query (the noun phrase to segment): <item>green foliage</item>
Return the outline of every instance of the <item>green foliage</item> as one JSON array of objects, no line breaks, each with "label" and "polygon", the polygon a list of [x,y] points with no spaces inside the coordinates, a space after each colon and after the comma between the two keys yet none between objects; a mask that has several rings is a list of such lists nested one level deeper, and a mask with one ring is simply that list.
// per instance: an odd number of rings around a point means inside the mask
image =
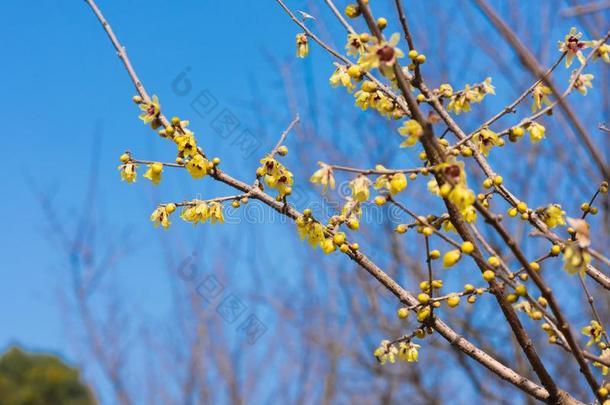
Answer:
[{"label": "green foliage", "polygon": [[31,354],[26,353],[19,348],[13,347],[0,358],[0,404],[5,405],[46,405],[51,404],[74,405],[83,405],[96,404],[89,388],[80,381],[78,370],[68,366],[55,356]]}]

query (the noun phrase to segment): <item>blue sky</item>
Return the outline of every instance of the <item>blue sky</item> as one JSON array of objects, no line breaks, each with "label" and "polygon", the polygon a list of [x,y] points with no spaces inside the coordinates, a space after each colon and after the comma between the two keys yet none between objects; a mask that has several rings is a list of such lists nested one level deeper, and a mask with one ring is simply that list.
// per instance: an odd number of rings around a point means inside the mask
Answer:
[{"label": "blue sky", "polygon": [[[8,310],[0,312],[0,323],[9,326],[0,330],[0,348],[15,341],[36,349],[65,350],[55,291],[62,263],[47,241],[48,228],[27,178],[54,196],[61,219],[74,216],[81,204],[87,185],[95,133],[99,133],[100,191],[99,201],[112,228],[133,227],[137,244],[155,236],[147,217],[154,200],[143,178],[133,187],[120,183],[116,169],[118,155],[128,148],[144,157],[163,160],[171,150],[137,119],[138,109],[130,100],[134,90],[101,27],[84,2],[44,1],[34,6],[25,2],[3,2],[1,36],[14,39],[3,44],[3,74],[0,78],[0,89],[11,98],[3,107],[8,144],[3,148],[1,162],[6,194],[0,203],[6,218],[1,236],[3,281],[0,285],[0,299]],[[199,91],[209,90],[221,105],[236,112],[245,128],[254,128],[259,124],[245,121],[249,118],[243,111],[251,77],[256,74],[263,84],[274,76],[260,54],[261,47],[278,50],[278,55],[292,55],[292,38],[280,43],[274,39],[292,28],[272,3],[234,8],[227,2],[186,1],[172,6],[167,1],[139,2],[101,2],[100,6],[120,37],[149,91],[160,95],[164,105],[190,116],[189,103]],[[214,156],[229,149],[222,138],[210,139],[208,123],[191,116],[194,128],[206,142],[208,153]],[[172,91],[172,79],[188,67],[194,90],[188,97],[178,97]],[[183,199],[190,186],[187,181],[172,187],[169,181],[157,190],[166,199]],[[151,253],[139,248],[132,256],[137,268],[145,269]],[[227,168],[240,168],[241,160],[224,153],[223,160]],[[260,21],[270,16],[275,20],[260,36]],[[261,133],[260,138],[266,148],[275,140]],[[145,276],[139,273],[127,281],[139,284]],[[178,183],[181,179],[175,173],[167,173]]]},{"label": "blue sky", "polygon": [[[155,202],[178,200],[201,194],[207,198],[230,191],[209,181],[200,189],[179,173],[167,170],[165,180],[155,189],[141,177],[133,187],[120,182],[116,168],[119,154],[130,148],[136,156],[153,160],[169,160],[174,150],[137,119],[138,110],[131,100],[134,90],[99,23],[83,1],[45,1],[38,2],[6,1],[0,5],[0,38],[11,38],[3,42],[0,90],[6,96],[2,112],[5,144],[0,153],[0,166],[4,190],[0,205],[3,216],[3,230],[0,234],[0,308],[0,349],[15,341],[35,350],[51,350],[70,356],[56,294],[65,276],[63,257],[48,243],[49,228],[30,184],[53,196],[58,217],[69,222],[78,212],[87,189],[93,147],[99,160],[99,203],[108,237],[129,230],[135,249],[116,271],[119,284],[145,314],[165,310],[169,300],[163,271],[159,268],[158,231],[153,229],[148,217]],[[209,155],[223,158],[223,167],[238,177],[249,179],[257,164],[257,153],[244,158],[232,143],[236,134],[224,138],[213,132],[213,116],[226,107],[241,121],[238,131],[249,130],[261,143],[259,154],[273,146],[279,133],[292,117],[282,90],[282,73],[277,67],[288,60],[307,95],[324,101],[335,94],[326,84],[331,68],[316,61],[331,62],[324,53],[312,45],[311,57],[303,61],[294,60],[294,36],[298,31],[273,1],[100,1],[99,5],[123,43],[148,92],[158,94],[169,115],[177,114],[189,119]],[[489,57],[480,60],[478,45],[473,40],[455,58],[466,68],[453,70],[451,80],[459,76],[457,87],[480,80],[489,74]],[[227,225],[220,235],[235,245],[234,267],[244,266],[258,246],[251,238],[252,226],[242,233],[238,225]],[[323,105],[303,103],[297,106],[304,122],[328,134],[337,125]],[[554,58],[556,42],[573,22],[565,20],[547,29],[551,45],[536,36],[533,44],[546,64]],[[218,101],[218,107],[209,116],[199,116],[189,104],[204,90]],[[512,82],[509,78],[497,80],[498,91],[513,97],[530,79],[526,76]],[[201,241],[210,236],[208,228],[193,230],[176,220],[177,228],[186,239]],[[265,236],[292,235],[283,241],[287,246],[296,237],[282,223],[265,226]],[[186,96],[176,93],[174,80],[185,71],[193,88]],[[426,28],[422,19],[433,5],[413,7],[420,18],[415,25],[420,31]],[[443,49],[437,38],[421,38],[422,48]],[[456,12],[458,2],[446,2],[437,12],[449,15]],[[482,33],[489,29],[475,10],[469,10]],[[503,63],[517,64],[513,54],[503,53]],[[290,3],[293,8],[312,9],[297,1]],[[521,21],[519,29],[527,29],[533,21]],[[342,37],[335,37],[335,46],[341,47]],[[341,145],[349,133],[335,139]],[[602,118],[598,115],[591,119],[592,126]],[[498,53],[507,52],[504,45],[498,45]],[[333,34],[341,31],[336,25],[330,29]],[[364,144],[359,153],[369,153]],[[171,238],[171,230],[160,237]]]}]

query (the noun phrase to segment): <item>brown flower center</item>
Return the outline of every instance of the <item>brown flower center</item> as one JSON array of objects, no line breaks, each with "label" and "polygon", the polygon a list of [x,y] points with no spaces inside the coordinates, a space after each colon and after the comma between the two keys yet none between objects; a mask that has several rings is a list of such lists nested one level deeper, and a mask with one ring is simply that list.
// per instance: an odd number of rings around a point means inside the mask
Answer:
[{"label": "brown flower center", "polygon": [[378,51],[377,49],[377,54],[381,62],[386,62],[384,63],[390,62],[393,58],[395,54],[395,52],[394,48],[388,45],[383,45]]},{"label": "brown flower center", "polygon": [[445,168],[445,175],[446,175],[454,179],[459,177],[461,169],[460,168],[458,165],[452,165]]},{"label": "brown flower center", "polygon": [[567,48],[573,52],[575,52],[584,47],[584,43],[579,41],[577,37],[571,36],[567,41]]}]

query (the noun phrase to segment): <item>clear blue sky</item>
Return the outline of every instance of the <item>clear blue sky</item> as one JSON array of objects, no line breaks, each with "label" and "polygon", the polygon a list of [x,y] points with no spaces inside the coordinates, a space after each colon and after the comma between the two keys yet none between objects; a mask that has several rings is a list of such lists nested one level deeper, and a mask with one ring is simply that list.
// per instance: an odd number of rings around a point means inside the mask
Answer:
[{"label": "clear blue sky", "polygon": [[[3,40],[0,90],[5,98],[0,115],[3,119],[3,146],[0,152],[0,171],[3,181],[0,211],[3,215],[0,251],[0,350],[14,341],[36,350],[51,350],[70,356],[62,326],[57,291],[65,274],[61,256],[47,243],[49,228],[27,179],[54,196],[59,218],[68,219],[78,210],[87,188],[94,136],[99,133],[100,191],[99,201],[108,235],[131,228],[136,249],[118,269],[120,284],[147,313],[164,309],[168,299],[159,262],[157,231],[152,228],[148,216],[155,202],[189,198],[201,191],[176,172],[167,171],[166,179],[155,191],[141,176],[134,187],[120,182],[117,170],[118,157],[127,147],[140,157],[167,161],[174,148],[158,138],[137,119],[138,110],[131,100],[134,90],[99,23],[83,1],[40,1],[4,1],[0,6],[0,36]],[[195,94],[206,89],[218,100],[220,108],[229,108],[241,122],[241,128],[252,130],[263,144],[261,151],[271,148],[291,115],[281,91],[281,75],[276,63],[289,61],[310,90],[316,88],[322,101],[334,91],[325,85],[332,68],[315,60],[331,61],[313,45],[311,59],[294,61],[294,36],[298,31],[273,1],[121,1],[99,0],[99,4],[127,50],[148,91],[159,95],[168,113],[188,117],[210,156],[222,156],[224,168],[240,177],[250,176],[257,163],[256,154],[244,159],[231,143],[213,132],[210,118],[198,117],[189,105]],[[477,57],[462,51],[457,58],[469,68],[451,73],[459,79],[456,87],[483,79],[489,72],[478,66]],[[574,21],[562,20],[560,26],[548,27],[549,46],[533,41],[546,65],[555,57],[556,42]],[[186,69],[194,89],[186,97],[172,91],[172,80]],[[313,106],[300,105],[302,119],[327,129],[333,124],[323,120]],[[528,82],[522,78],[511,83],[510,78],[497,81],[497,91],[511,97]],[[238,242],[243,236],[235,224],[222,231],[222,236]],[[246,241],[235,252],[238,262],[247,258],[254,242]],[[204,197],[224,193],[226,189],[205,183]],[[443,2],[442,13],[455,13],[460,2]],[[260,115],[252,114],[252,94],[260,94]],[[438,39],[421,38],[423,48],[439,49]],[[271,225],[264,232],[293,232],[284,225]],[[473,8],[471,17],[480,23],[481,31],[490,30]],[[301,1],[291,1],[292,8],[313,11]],[[422,19],[430,9],[417,5],[414,12]],[[178,227],[187,238],[196,235],[182,223]],[[519,24],[522,30],[535,23],[533,16]],[[504,54],[506,63],[518,63],[514,55]],[[478,43],[472,41],[465,48],[477,52]],[[335,36],[335,46],[342,47],[343,37]],[[590,120],[592,126],[602,118],[598,115]],[[503,45],[498,45],[498,53],[507,52]],[[419,20],[418,29],[427,28]],[[330,31],[341,32],[336,25]],[[196,232],[209,232],[201,227]]]},{"label": "clear blue sky", "polygon": [[[4,192],[0,204],[5,219],[0,239],[2,281],[0,285],[0,304],[7,310],[0,311],[0,348],[15,341],[36,349],[65,350],[56,295],[63,264],[46,239],[49,229],[27,180],[30,176],[38,186],[55,196],[59,217],[65,219],[75,214],[80,206],[87,186],[94,134],[100,133],[100,202],[109,226],[117,230],[127,226],[135,230],[135,245],[140,247],[131,257],[133,267],[122,278],[136,295],[143,294],[142,282],[151,283],[145,272],[153,254],[144,243],[157,235],[147,218],[155,201],[190,198],[192,189],[176,172],[167,174],[167,182],[158,187],[156,197],[150,194],[151,185],[141,178],[133,188],[120,182],[116,168],[118,155],[128,148],[139,155],[155,159],[171,159],[172,147],[158,139],[137,119],[138,108],[130,101],[134,91],[105,34],[87,5],[81,1],[44,1],[37,4],[13,1],[2,2],[0,36],[11,40],[3,41],[3,73],[0,77],[0,88],[6,96],[2,111],[5,125],[4,146],[0,154]],[[260,126],[245,110],[251,88],[250,80],[255,74],[262,87],[276,75],[260,50],[265,49],[283,57],[292,56],[294,29],[272,2],[243,2],[240,8],[225,2],[186,1],[171,5],[165,1],[129,2],[99,1],[100,6],[125,45],[141,78],[151,93],[159,94],[164,106],[175,113],[184,112],[212,155],[222,155],[225,167],[239,169],[242,162],[239,156],[232,160],[229,142],[210,131],[211,118],[205,121],[190,111],[189,103],[199,91],[208,89],[223,108],[229,108],[243,122],[242,127],[254,130]],[[185,68],[189,68],[193,89],[189,97],[176,96],[172,90],[172,80]],[[256,133],[267,149],[277,140],[265,133]],[[277,133],[281,130],[265,122],[265,127]],[[272,20],[261,32],[261,21]],[[257,163],[255,157],[249,157],[250,168]],[[289,115],[280,111],[274,113],[281,117]]]}]

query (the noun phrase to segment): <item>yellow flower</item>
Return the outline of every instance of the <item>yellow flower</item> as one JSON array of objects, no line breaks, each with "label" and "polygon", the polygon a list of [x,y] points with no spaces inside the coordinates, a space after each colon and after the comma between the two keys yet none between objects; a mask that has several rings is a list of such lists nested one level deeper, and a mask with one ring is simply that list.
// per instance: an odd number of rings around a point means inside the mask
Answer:
[{"label": "yellow flower", "polygon": [[[607,364],[610,363],[610,348],[605,348],[607,349],[604,349],[599,357]],[[607,375],[609,371],[609,367],[602,363],[598,362],[593,362],[593,366],[600,368],[603,376]],[[606,405],[605,402],[604,405]]]},{"label": "yellow flower", "polygon": [[372,93],[367,92],[362,90],[358,90],[354,95],[355,99],[355,104],[364,111],[365,111],[370,107],[371,103]]},{"label": "yellow flower", "polygon": [[515,310],[524,312],[525,313],[529,316],[533,311],[533,309],[529,301],[522,301],[512,306],[516,309]]},{"label": "yellow flower", "polygon": [[[386,188],[390,193],[390,194],[394,195],[404,190],[407,186],[407,181],[406,177],[404,173],[395,173],[391,174],[384,174],[379,176],[376,180],[374,184],[374,188],[377,189]],[[376,165],[376,170],[386,170],[386,168],[381,165]]]},{"label": "yellow flower", "polygon": [[587,346],[591,346],[592,344],[600,341],[603,333],[603,329],[600,323],[595,320],[592,320],[589,326],[583,327],[581,331],[583,335],[588,336],[592,339],[588,340]]},{"label": "yellow flower", "polygon": [[150,217],[151,221],[153,221],[155,227],[161,226],[166,229],[172,224],[169,220],[169,215],[167,211],[165,206],[158,206],[153,212]]},{"label": "yellow flower", "polygon": [[183,210],[180,215],[181,218],[185,221],[190,222],[197,223],[198,220],[197,213],[194,206],[188,206],[183,209]]},{"label": "yellow flower", "polygon": [[553,228],[559,225],[565,225],[566,223],[563,217],[565,213],[561,208],[560,204],[551,204],[545,208],[537,210],[542,220],[549,228]]},{"label": "yellow flower", "polygon": [[382,116],[390,117],[394,111],[396,107],[395,103],[390,99],[381,91],[378,90],[371,94],[371,106],[377,110]]},{"label": "yellow flower", "polygon": [[345,46],[348,55],[356,56],[361,55],[365,52],[365,47],[363,43],[358,34],[348,34],[347,44]]},{"label": "yellow flower", "polygon": [[545,127],[542,125],[536,122],[532,122],[527,128],[528,133],[530,134],[530,138],[533,143],[536,143],[540,141],[545,138]]},{"label": "yellow flower", "polygon": [[459,261],[461,257],[461,253],[459,249],[454,249],[456,250],[447,251],[443,257],[443,266],[444,268],[448,268],[453,266]]},{"label": "yellow flower", "polygon": [[[439,188],[436,179],[431,179],[428,183],[428,190],[435,195],[445,197],[459,209],[464,220],[469,223],[476,221],[476,211],[473,206],[476,197],[473,191],[467,187],[466,174],[464,168],[464,163],[459,161],[451,160],[448,162],[437,165],[437,170],[445,176],[448,181]],[[445,221],[443,225],[446,231],[455,231],[453,224],[449,221]]]},{"label": "yellow flower", "polygon": [[136,180],[137,175],[136,171],[137,165],[133,163],[129,162],[127,162],[117,167],[120,171],[121,178],[123,181],[127,181],[129,183],[134,183]]},{"label": "yellow flower", "polygon": [[456,205],[460,210],[465,210],[473,205],[476,197],[473,191],[469,189],[466,185],[459,183],[454,185],[447,197],[449,201]]},{"label": "yellow flower", "polygon": [[278,198],[281,198],[288,194],[293,182],[293,174],[289,171],[280,163],[272,157],[267,156],[260,161],[262,165],[257,171],[263,175],[265,183],[271,188],[276,189],[279,193]]},{"label": "yellow flower", "polygon": [[533,105],[532,103],[531,111],[534,112],[540,109],[543,103],[548,106],[552,104],[550,100],[547,95],[552,93],[550,88],[540,83],[533,88],[532,95],[534,101]]},{"label": "yellow flower", "polygon": [[299,235],[302,240],[307,239],[309,243],[313,248],[319,245],[326,239],[324,233],[324,226],[310,218],[299,217],[296,222],[297,228]]},{"label": "yellow flower", "polygon": [[352,198],[356,201],[363,202],[369,200],[370,191],[369,193],[370,180],[366,176],[360,175],[353,180],[348,184],[352,192]]},{"label": "yellow flower", "polygon": [[325,238],[320,242],[320,246],[322,250],[325,254],[329,254],[335,251],[336,247],[334,243],[332,238]]},{"label": "yellow flower", "polygon": [[150,164],[148,165],[148,169],[143,176],[144,177],[150,180],[153,184],[158,185],[161,180],[161,176],[163,169],[163,164],[156,162],[157,163]]},{"label": "yellow flower", "polygon": [[422,127],[417,120],[410,119],[412,120],[405,121],[402,126],[397,131],[402,135],[408,138],[400,144],[401,148],[415,145],[424,132]]},{"label": "yellow flower", "polygon": [[201,155],[197,154],[192,158],[185,164],[186,168],[191,175],[194,179],[198,179],[204,177],[207,173],[209,161]]},{"label": "yellow flower", "polygon": [[457,116],[462,112],[467,112],[471,110],[470,103],[479,99],[479,95],[476,91],[471,89],[469,85],[466,85],[464,90],[458,93],[454,94],[451,98],[447,108],[449,112],[453,111]]},{"label": "yellow flower", "polygon": [[407,187],[407,179],[404,173],[394,173],[396,174],[390,176],[390,181],[389,190],[392,195],[399,193]]},{"label": "yellow flower", "polygon": [[436,91],[438,94],[444,97],[449,98],[453,96],[453,90],[452,85],[444,83],[446,84],[441,84],[437,90]]},{"label": "yellow flower", "polygon": [[210,218],[213,224],[217,222],[224,223],[223,210],[222,212],[223,207],[221,203],[219,202],[210,202],[207,208],[207,218]]},{"label": "yellow flower", "polygon": [[472,85],[466,85],[464,89],[454,94],[451,86],[447,85],[444,89],[442,84],[438,91],[444,96],[450,97],[450,101],[447,107],[447,111],[453,111],[457,116],[462,112],[466,112],[470,111],[472,102],[480,103],[484,99],[486,95],[491,94],[495,95],[495,87],[491,84],[492,78],[488,77],[481,83]]},{"label": "yellow flower", "polygon": [[559,41],[559,51],[567,53],[566,58],[565,66],[569,68],[572,63],[575,55],[581,63],[581,64],[585,64],[586,59],[583,53],[582,54],[582,49],[589,47],[589,43],[581,41],[582,33],[577,31],[576,27],[572,27],[569,33],[564,37],[564,41]]},{"label": "yellow flower", "polygon": [[324,194],[327,190],[330,185],[331,190],[335,188],[335,181],[333,173],[332,167],[322,162],[317,162],[320,167],[310,178],[310,182],[315,183],[320,183],[323,187],[323,192]]},{"label": "yellow flower", "polygon": [[427,186],[428,191],[433,194],[439,196],[440,196],[440,190],[437,182],[435,178],[432,178],[432,179],[428,181]]},{"label": "yellow flower", "polygon": [[410,342],[406,343],[402,341],[399,345],[399,359],[409,362],[418,362],[418,349],[422,346]]},{"label": "yellow flower", "polygon": [[391,363],[395,363],[398,356],[399,355],[398,350],[390,341],[386,340],[382,340],[379,347],[373,352],[375,356],[382,366],[387,360]]},{"label": "yellow flower", "polygon": [[308,39],[306,34],[304,33],[300,33],[296,35],[296,56],[300,58],[304,58],[308,55],[309,51]]},{"label": "yellow flower", "polygon": [[186,130],[183,135],[178,135],[173,138],[179,152],[179,157],[193,157],[198,154],[197,149],[196,141],[194,135],[191,131]]},{"label": "yellow flower", "polygon": [[353,84],[345,66],[335,63],[336,68],[334,72],[331,76],[329,80],[332,87],[336,87],[340,84],[347,88],[350,93],[355,87]]},{"label": "yellow flower", "polygon": [[574,229],[576,233],[575,237],[577,242],[579,246],[585,248],[590,245],[590,240],[589,225],[584,219],[567,218],[567,221],[570,227]]},{"label": "yellow flower", "polygon": [[591,257],[588,251],[584,248],[573,242],[566,244],[564,251],[563,259],[564,263],[564,268],[569,274],[584,273],[586,269],[587,264],[591,261]]},{"label": "yellow flower", "polygon": [[[606,63],[610,63],[610,45],[603,43],[595,52],[592,57],[592,60],[595,61],[600,58]],[[595,48],[602,42],[602,40],[593,41],[589,41],[587,45],[591,48]]]},{"label": "yellow flower", "polygon": [[478,93],[477,102],[481,102],[486,95],[489,94],[495,95],[495,88],[491,83],[493,78],[489,77],[477,86]]},{"label": "yellow flower", "polygon": [[577,72],[576,70],[571,73],[570,81],[574,81],[574,86],[582,95],[586,95],[588,88],[593,88],[592,81],[595,75],[589,74],[581,74],[576,77]]},{"label": "yellow flower", "polygon": [[362,211],[360,202],[355,200],[350,197],[346,197],[346,201],[345,205],[341,208],[341,214],[345,219],[348,223],[348,228],[350,225],[349,220],[356,221],[356,228],[349,228],[354,230],[358,229],[359,224],[358,223],[358,218],[362,217]]},{"label": "yellow flower", "polygon": [[184,208],[180,215],[183,220],[189,222],[196,224],[200,222],[202,223],[206,221],[208,216],[207,210],[208,208],[207,203],[203,202],[197,202],[195,201],[193,205],[190,205]]},{"label": "yellow flower", "polygon": [[160,106],[158,98],[155,94],[150,103],[140,103],[139,105],[142,112],[139,117],[145,124],[151,123],[151,127],[154,129],[158,128],[161,124],[158,120],[160,113]]},{"label": "yellow flower", "polygon": [[500,139],[496,133],[492,131],[487,128],[485,128],[480,131],[473,136],[473,142],[477,144],[479,149],[483,155],[487,156],[494,145],[495,146],[500,145],[501,143]]},{"label": "yellow flower", "polygon": [[359,66],[365,71],[368,71],[374,68],[383,67],[392,67],[394,64],[397,58],[401,58],[405,55],[401,50],[396,47],[400,39],[400,34],[394,33],[387,42],[378,43],[378,39],[374,38],[372,40],[372,45],[370,45],[364,54],[362,54],[358,62]]},{"label": "yellow flower", "polygon": [[[460,210],[460,212],[464,220],[468,223],[472,223],[476,221],[477,215],[476,208],[475,210],[474,206],[470,205]],[[474,193],[470,190],[469,190],[472,194],[474,197]],[[474,198],[472,200],[474,203]]]}]

